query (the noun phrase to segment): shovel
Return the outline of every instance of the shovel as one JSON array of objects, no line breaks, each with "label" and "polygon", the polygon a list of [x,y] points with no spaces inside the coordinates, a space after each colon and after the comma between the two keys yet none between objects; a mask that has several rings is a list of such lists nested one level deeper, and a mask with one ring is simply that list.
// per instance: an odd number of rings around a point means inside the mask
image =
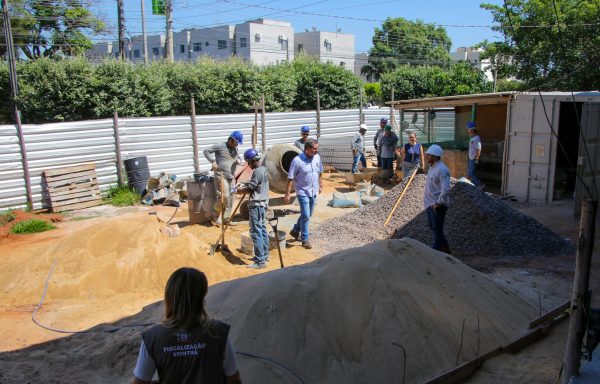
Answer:
[{"label": "shovel", "polygon": [[[284,265],[281,252],[280,245],[278,230],[278,217],[268,218],[269,223],[274,231],[277,244],[277,248],[280,261],[281,268],[284,268]],[[272,223],[274,222],[275,224]]]},{"label": "shovel", "polygon": [[225,232],[229,225],[232,218],[236,214],[244,199],[247,193],[243,193],[243,194],[227,222],[222,221],[222,231],[220,236],[217,242],[213,246],[212,244],[209,252],[210,256],[214,256],[215,252],[221,248],[226,249],[227,247],[223,242]]}]

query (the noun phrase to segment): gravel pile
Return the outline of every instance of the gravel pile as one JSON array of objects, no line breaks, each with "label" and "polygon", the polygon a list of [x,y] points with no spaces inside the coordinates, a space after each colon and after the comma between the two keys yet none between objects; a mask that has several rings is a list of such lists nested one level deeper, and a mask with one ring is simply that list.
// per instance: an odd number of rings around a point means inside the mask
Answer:
[{"label": "gravel pile", "polygon": [[[570,251],[569,244],[551,231],[532,218],[519,212],[498,199],[490,196],[471,185],[453,180],[451,192],[451,205],[447,213],[445,223],[445,232],[454,256],[463,257],[520,257],[543,256],[563,254]],[[321,225],[315,232],[315,241],[328,253],[339,250],[362,245],[378,239],[411,237],[428,245],[432,244],[432,235],[423,206],[423,192],[425,187],[426,175],[416,175],[388,225],[384,230],[383,225],[406,183],[401,183],[376,202],[361,208],[347,215],[333,219]]]}]

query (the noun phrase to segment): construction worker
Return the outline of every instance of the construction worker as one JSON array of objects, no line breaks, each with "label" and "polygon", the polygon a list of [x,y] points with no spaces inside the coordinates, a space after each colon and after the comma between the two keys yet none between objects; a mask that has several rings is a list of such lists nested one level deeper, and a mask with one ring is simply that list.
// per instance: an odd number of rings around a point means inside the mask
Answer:
[{"label": "construction worker", "polygon": [[476,175],[476,171],[478,166],[481,153],[482,144],[479,136],[477,133],[476,123],[471,121],[467,123],[467,128],[470,138],[468,153],[468,178],[474,185],[478,187],[483,187]]},{"label": "construction worker", "polygon": [[254,263],[247,266],[248,268],[259,269],[265,268],[269,259],[269,240],[266,222],[266,215],[268,207],[269,197],[269,190],[268,169],[260,164],[261,156],[255,149],[251,148],[244,152],[244,158],[248,165],[253,171],[251,178],[247,183],[242,183],[237,186],[237,193],[244,193],[249,192],[250,196],[248,204],[250,231],[250,235],[254,244]]},{"label": "construction worker", "polygon": [[[243,134],[239,131],[233,131],[230,135],[225,143],[216,144],[211,147],[204,150],[203,153],[207,160],[211,162],[214,173],[214,182],[216,193],[216,201],[213,207],[212,213],[214,225],[221,225],[221,210],[224,209],[224,218],[226,221],[230,218],[234,200],[231,195],[232,187],[235,187],[234,178],[235,169],[241,161],[237,150],[238,145],[243,144]],[[223,192],[223,203],[224,207],[221,206],[221,189]],[[221,188],[221,181],[223,181],[223,185]]]},{"label": "construction worker", "polygon": [[433,233],[433,244],[432,248],[450,254],[450,249],[446,238],[443,231],[443,226],[449,203],[450,181],[450,173],[447,167],[441,159],[444,150],[438,145],[434,144],[429,147],[425,153],[430,168],[427,174],[426,184],[424,194],[424,206],[426,210],[429,225]]},{"label": "construction worker", "polygon": [[392,131],[392,127],[389,125],[384,126],[384,134],[380,137],[379,142],[379,150],[381,162],[381,166],[382,172],[380,176],[383,178],[384,183],[389,183],[390,179],[393,175],[393,161],[394,159],[396,146],[399,140],[397,135]]},{"label": "construction worker", "polygon": [[377,157],[377,168],[380,169],[382,168],[381,164],[380,147],[379,142],[384,133],[384,129],[385,127],[388,123],[388,119],[386,118],[381,118],[380,121],[380,127],[377,131],[374,138],[374,147],[376,151]]},{"label": "construction worker", "polygon": [[351,144],[354,158],[353,160],[352,173],[359,173],[358,168],[358,164],[360,160],[363,169],[367,167],[366,160],[364,153],[365,147],[364,136],[367,130],[367,124],[360,124],[358,132],[353,136]]},{"label": "construction worker", "polygon": [[299,219],[290,232],[290,235],[296,240],[301,239],[303,248],[309,249],[313,248],[309,241],[309,220],[312,215],[317,196],[322,190],[322,179],[323,167],[320,156],[318,154],[318,142],[313,139],[308,139],[305,144],[304,152],[297,156],[293,159],[289,169],[287,188],[284,200],[288,205],[290,201],[291,186],[293,182],[301,212]]},{"label": "construction worker", "polygon": [[171,274],[167,282],[164,293],[165,309],[165,316],[163,321],[148,328],[142,332],[142,339],[134,372],[133,384],[158,383],[152,379],[157,371],[160,383],[211,383],[242,384],[235,351],[230,340],[230,326],[223,322],[209,318],[205,308],[205,299],[208,289],[208,281],[205,273],[193,268],[180,268]]},{"label": "construction worker", "polygon": [[301,127],[301,137],[294,142],[294,146],[301,150],[302,151],[304,151],[304,146],[309,136],[310,132],[310,127],[305,125]]}]

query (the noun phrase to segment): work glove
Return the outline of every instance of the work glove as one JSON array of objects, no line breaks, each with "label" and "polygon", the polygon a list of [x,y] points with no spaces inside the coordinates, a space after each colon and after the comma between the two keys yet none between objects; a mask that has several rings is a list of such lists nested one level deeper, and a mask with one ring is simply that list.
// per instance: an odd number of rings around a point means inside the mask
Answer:
[{"label": "work glove", "polygon": [[218,170],[218,166],[216,162],[212,162],[211,165],[211,170],[214,171]]}]

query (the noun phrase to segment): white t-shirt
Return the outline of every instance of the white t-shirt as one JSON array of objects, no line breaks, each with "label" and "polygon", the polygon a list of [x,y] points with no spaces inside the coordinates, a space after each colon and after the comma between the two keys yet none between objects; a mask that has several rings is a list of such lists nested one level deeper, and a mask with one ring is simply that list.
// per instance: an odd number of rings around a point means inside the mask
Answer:
[{"label": "white t-shirt", "polygon": [[[148,352],[143,340],[142,340],[136,366],[133,372],[134,376],[143,381],[151,381],[156,370],[156,366],[154,361]],[[238,371],[238,364],[234,349],[228,338],[225,346],[223,365],[225,376],[231,376]]]},{"label": "white t-shirt", "polygon": [[471,137],[469,145],[468,156],[469,156],[469,160],[473,160],[477,157],[477,152],[481,150],[482,146],[480,138],[478,135],[474,135],[476,136]]}]

